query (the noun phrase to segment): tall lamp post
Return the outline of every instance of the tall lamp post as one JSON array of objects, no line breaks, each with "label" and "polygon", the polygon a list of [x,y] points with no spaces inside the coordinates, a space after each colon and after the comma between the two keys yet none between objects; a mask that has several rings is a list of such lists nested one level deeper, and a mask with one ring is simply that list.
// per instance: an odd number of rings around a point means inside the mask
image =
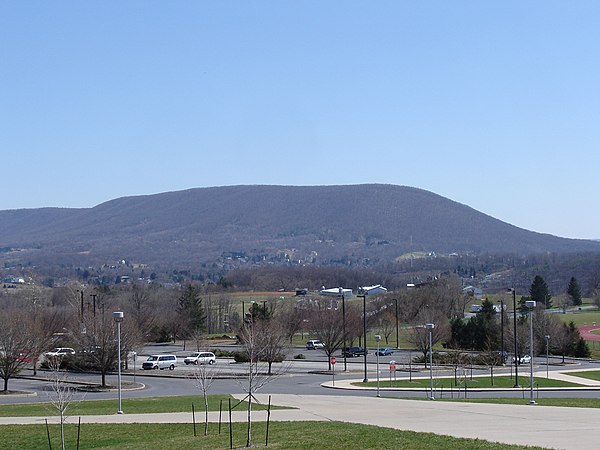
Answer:
[{"label": "tall lamp post", "polygon": [[433,386],[432,361],[432,332],[435,327],[436,326],[432,323],[428,323],[424,325],[427,330],[428,328],[429,334],[429,358],[430,380],[430,395],[429,399],[434,401]]},{"label": "tall lamp post", "polygon": [[395,313],[396,331],[396,348],[399,349],[399,326],[398,307],[398,298],[394,299],[395,303]]},{"label": "tall lamp post", "polygon": [[514,287],[511,289],[513,296],[513,326],[514,352],[515,374],[515,383],[514,387],[519,389],[518,372],[518,353],[517,330],[517,315],[516,310],[517,312],[516,305],[516,290]]},{"label": "tall lamp post", "polygon": [[546,364],[547,380],[549,377],[549,345],[550,335],[545,335],[546,345]]},{"label": "tall lamp post", "polygon": [[380,344],[381,336],[379,335],[374,335],[377,345],[376,361],[377,379],[377,397],[380,397],[380,391],[379,370],[379,362]]},{"label": "tall lamp post", "polygon": [[81,321],[83,324],[84,316],[84,293],[83,289],[79,290],[80,289],[76,290],[80,293],[80,315]]},{"label": "tall lamp post", "polygon": [[346,325],[345,302],[345,298],[343,288],[339,286],[339,295],[342,299],[343,331],[343,349],[344,367],[344,371],[347,372],[347,342]]},{"label": "tall lamp post", "polygon": [[363,329],[364,351],[363,355],[364,359],[364,377],[363,382],[368,382],[367,367],[367,328],[366,323],[367,325],[366,306],[366,293],[361,290],[357,297],[362,297],[363,301]]},{"label": "tall lamp post", "polygon": [[535,405],[536,403],[534,399],[533,376],[533,353],[534,355],[533,348],[533,311],[536,306],[536,301],[530,300],[524,302],[529,311],[530,331],[530,398],[529,405]]},{"label": "tall lamp post", "polygon": [[500,312],[501,316],[500,315],[501,321],[501,357],[504,365],[505,360],[505,356],[504,335],[504,303],[502,298],[498,301],[500,302],[501,310]]},{"label": "tall lamp post", "polygon": [[118,409],[117,414],[123,414],[122,407],[121,384],[121,323],[123,320],[123,312],[117,311],[113,313],[113,318],[117,325],[117,336],[118,358]]}]

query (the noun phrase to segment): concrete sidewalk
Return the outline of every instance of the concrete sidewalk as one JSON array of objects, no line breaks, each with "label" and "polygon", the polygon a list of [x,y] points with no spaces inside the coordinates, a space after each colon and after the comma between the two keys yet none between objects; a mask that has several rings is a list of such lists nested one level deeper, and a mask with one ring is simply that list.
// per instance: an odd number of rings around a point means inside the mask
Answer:
[{"label": "concrete sidewalk", "polygon": [[545,407],[530,405],[508,405],[442,402],[418,400],[404,400],[385,398],[373,398],[338,396],[312,396],[274,395],[272,400],[274,404],[283,404],[299,408],[303,413],[330,420],[369,424],[398,429],[480,439],[513,444],[534,445],[551,448],[578,449],[595,449],[599,447],[600,439],[600,409]]},{"label": "concrete sidewalk", "polygon": [[[597,367],[592,369],[569,369],[558,372],[559,371],[549,372],[548,375],[549,379],[564,381],[581,385],[581,387],[550,387],[546,388],[542,387],[535,389],[540,391],[549,390],[600,390],[600,381],[576,376],[572,375],[573,372],[585,372],[598,371]],[[342,379],[335,381],[335,385],[332,380],[321,384],[323,387],[335,389],[354,390],[376,390],[376,387],[355,386],[354,383],[362,383],[363,379]],[[381,376],[381,391],[421,391],[425,393],[428,388],[413,388],[409,387],[397,388],[386,386],[386,382],[390,381],[388,376]],[[522,388],[484,388],[470,387],[471,391],[505,391]],[[534,378],[546,378],[547,371],[538,369],[534,371]],[[428,376],[422,374],[412,377],[413,380],[429,380]],[[519,376],[520,380],[526,380],[528,385],[530,373],[529,371]],[[409,376],[404,375],[396,377],[396,381],[409,381]],[[490,376],[487,374],[477,374],[472,378],[484,378]],[[440,378],[451,378],[448,375]],[[496,375],[497,376],[506,376],[506,374]],[[371,382],[376,380],[371,377]]]},{"label": "concrete sidewalk", "polygon": [[[534,445],[550,448],[573,449],[597,449],[600,442],[600,409],[547,407],[531,405],[507,405],[464,403],[367,397],[310,395],[273,394],[272,404],[298,408],[293,410],[273,410],[270,418],[274,421],[337,421],[368,424],[397,429],[481,439],[511,444]],[[83,423],[192,423],[191,413],[140,414],[128,414],[126,410],[124,415],[92,416],[81,416]],[[0,418],[0,424],[15,424],[44,423],[44,417],[32,418]],[[233,413],[233,421],[245,422],[245,411]],[[262,421],[266,419],[266,411],[254,411],[254,420]],[[256,395],[263,404],[269,400],[266,394]],[[218,422],[218,412],[210,414],[210,422]],[[198,413],[195,418],[198,423],[203,422],[203,413]],[[223,423],[229,419],[225,412],[222,417]],[[74,416],[70,422],[77,421]]]}]

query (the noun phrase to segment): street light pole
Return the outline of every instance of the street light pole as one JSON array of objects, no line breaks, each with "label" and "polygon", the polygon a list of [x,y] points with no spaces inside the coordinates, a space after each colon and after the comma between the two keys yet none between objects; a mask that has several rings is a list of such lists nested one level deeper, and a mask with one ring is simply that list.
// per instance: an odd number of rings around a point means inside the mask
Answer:
[{"label": "street light pole", "polygon": [[501,358],[503,359],[503,363],[505,362],[504,360],[505,356],[504,337],[504,306],[503,299],[500,299],[499,301],[501,305],[501,312],[500,310],[501,316]]},{"label": "street light pole", "polygon": [[77,290],[80,294],[80,315],[81,321],[83,324],[84,316],[84,296],[83,287],[81,290]]},{"label": "street light pole", "polygon": [[363,331],[364,349],[363,347],[364,353],[363,355],[364,359],[364,377],[363,382],[368,382],[367,365],[367,328],[366,323],[367,325],[366,306],[366,293],[361,290],[361,294],[357,294],[357,297],[362,297],[363,301]]},{"label": "street light pole", "polygon": [[536,301],[529,300],[525,302],[526,306],[529,310],[530,328],[530,398],[529,405],[535,405],[536,403],[534,399],[533,376],[533,354],[534,356],[533,347],[533,311],[536,306]]},{"label": "street light pole", "polygon": [[377,397],[380,397],[380,392],[379,371],[379,362],[380,344],[381,336],[379,335],[375,335],[375,339],[377,343],[376,363],[377,377]]},{"label": "street light pole", "polygon": [[343,288],[339,286],[339,295],[342,299],[343,331],[343,349],[344,367],[344,371],[347,371],[347,344],[346,337],[347,339],[346,329],[346,325],[345,302],[345,298]]},{"label": "street light pole", "polygon": [[399,349],[399,326],[398,307],[398,298],[394,299],[395,303],[395,312],[396,330],[396,348]]},{"label": "street light pole", "polygon": [[514,387],[519,389],[518,372],[518,353],[517,330],[517,326],[516,303],[516,290],[514,285],[512,289],[513,299],[513,323],[514,345],[514,352],[515,374],[515,383]]},{"label": "street light pole", "polygon": [[433,400],[435,399],[433,393],[433,385],[432,362],[432,330],[433,330],[435,326],[433,323],[429,323],[425,325],[425,328],[429,330],[429,358],[430,380],[430,395],[429,399]]},{"label": "street light pole", "polygon": [[549,377],[549,345],[550,335],[545,335],[546,345],[546,362],[547,380]]},{"label": "street light pole", "polygon": [[118,311],[113,313],[113,318],[117,325],[117,336],[118,358],[118,409],[117,414],[123,414],[122,407],[121,382],[121,323],[123,319],[123,312]]}]

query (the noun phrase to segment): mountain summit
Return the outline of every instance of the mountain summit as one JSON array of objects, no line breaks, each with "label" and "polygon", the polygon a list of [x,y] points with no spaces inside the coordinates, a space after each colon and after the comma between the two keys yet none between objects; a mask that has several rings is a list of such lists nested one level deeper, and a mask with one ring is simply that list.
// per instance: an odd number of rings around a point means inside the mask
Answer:
[{"label": "mountain summit", "polygon": [[26,258],[30,262],[55,260],[81,264],[125,259],[164,266],[211,263],[224,258],[241,258],[259,263],[276,259],[325,265],[345,261],[389,262],[409,252],[474,254],[501,253],[528,254],[546,252],[562,253],[600,250],[600,242],[570,239],[528,231],[503,222],[466,206],[425,190],[404,186],[369,184],[340,186],[271,186],[261,185],[200,188],[150,195],[118,198],[93,207],[76,209],[48,208],[0,211],[0,246],[4,249],[3,260]]}]

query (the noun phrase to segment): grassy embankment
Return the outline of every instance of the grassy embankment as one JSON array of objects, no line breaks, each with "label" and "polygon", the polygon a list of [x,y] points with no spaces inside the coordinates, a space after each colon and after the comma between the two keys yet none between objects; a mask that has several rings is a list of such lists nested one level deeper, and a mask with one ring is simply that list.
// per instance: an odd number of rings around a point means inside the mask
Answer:
[{"label": "grassy embankment", "polygon": [[[463,449],[484,450],[533,449],[534,447],[513,446],[476,439],[467,439],[383,428],[373,426],[338,422],[272,422],[269,427],[268,449],[318,449],[323,450],[352,449],[407,449],[424,448],[446,450]],[[192,424],[86,424],[81,427],[81,448],[90,449],[142,449],[165,446],[171,448],[230,449],[228,424],[223,424],[221,434],[218,434],[218,424],[210,424],[208,437],[202,435],[203,427],[197,426],[198,436],[194,438]],[[0,427],[3,448],[33,449],[48,448],[48,439],[44,425],[5,425]],[[246,424],[237,423],[232,426],[234,448],[244,447],[246,443]],[[253,446],[265,448],[265,423],[255,422],[253,426]],[[66,448],[75,448],[77,441],[77,425],[69,425],[66,429]],[[52,448],[60,448],[60,434],[58,425],[52,425],[50,429]]]},{"label": "grassy embankment", "polygon": [[[122,408],[125,413],[134,413],[139,414],[152,413],[191,412],[193,402],[196,412],[204,412],[204,401],[201,395],[195,396],[180,396],[154,397],[122,400]],[[32,403],[28,404],[2,405],[0,409],[0,416],[7,417],[52,416],[57,412],[50,403]],[[68,412],[70,416],[87,415],[108,415],[117,413],[115,400],[89,400],[78,402],[72,402]],[[208,411],[218,411],[221,403],[224,411],[228,409],[228,400],[231,399],[232,408],[239,402],[228,395],[210,395]],[[265,405],[253,403],[253,410],[262,410],[267,409]],[[234,410],[245,410],[247,403],[242,402]],[[272,406],[271,409],[283,409],[278,406]]]}]

